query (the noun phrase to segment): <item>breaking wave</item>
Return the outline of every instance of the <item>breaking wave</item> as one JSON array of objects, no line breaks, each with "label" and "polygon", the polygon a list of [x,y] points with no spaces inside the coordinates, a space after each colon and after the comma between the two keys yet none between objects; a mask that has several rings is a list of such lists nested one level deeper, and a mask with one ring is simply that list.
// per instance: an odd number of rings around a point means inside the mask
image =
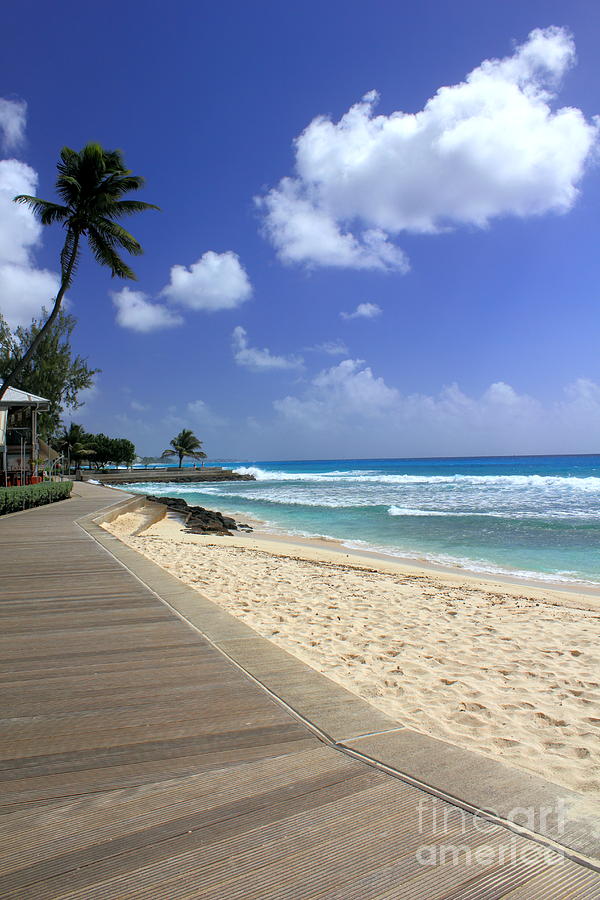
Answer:
[{"label": "breaking wave", "polygon": [[556,488],[571,488],[584,491],[600,491],[600,478],[595,476],[546,476],[534,474],[530,475],[470,475],[452,474],[444,475],[380,474],[361,470],[349,471],[334,471],[322,473],[310,473],[306,472],[294,473],[270,470],[252,466],[248,467],[241,466],[233,471],[239,474],[249,474],[254,476],[257,481],[292,482],[350,483],[393,484],[401,485],[418,484],[461,484],[477,486],[489,486]]}]

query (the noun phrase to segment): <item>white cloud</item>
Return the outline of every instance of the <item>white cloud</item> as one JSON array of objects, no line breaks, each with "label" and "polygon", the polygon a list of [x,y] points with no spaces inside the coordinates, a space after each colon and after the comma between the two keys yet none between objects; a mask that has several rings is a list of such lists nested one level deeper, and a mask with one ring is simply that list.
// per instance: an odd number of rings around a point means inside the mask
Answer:
[{"label": "white cloud", "polygon": [[27,208],[14,202],[15,195],[22,193],[35,194],[37,189],[37,173],[26,164],[14,159],[2,159],[0,163],[0,311],[11,328],[29,324],[32,318],[39,315],[43,306],[50,308],[59,286],[59,276],[51,271],[36,268],[33,253],[34,248],[40,243],[42,227]]},{"label": "white cloud", "polygon": [[305,395],[301,398],[290,396],[275,402],[275,409],[287,419],[311,430],[325,428],[328,417],[330,425],[358,416],[362,419],[370,418],[390,409],[398,399],[399,395],[397,390],[386,385],[382,378],[376,378],[369,367],[362,368],[363,361],[348,359],[329,369],[321,372],[313,379]]},{"label": "white cloud", "polygon": [[341,339],[335,339],[337,340],[326,341],[307,349],[319,352],[325,353],[332,356],[344,355],[348,355],[348,347]]},{"label": "white cloud", "polygon": [[363,302],[365,303],[360,303],[352,313],[341,312],[340,317],[346,320],[349,320],[359,318],[374,318],[380,316],[382,313],[382,309],[376,304],[369,302]]},{"label": "white cloud", "polygon": [[406,395],[377,376],[361,360],[345,360],[319,373],[299,396],[289,395],[273,404],[279,418],[279,426],[274,425],[273,440],[279,443],[278,452],[290,452],[294,447],[306,454],[316,452],[332,456],[405,456],[560,452],[594,452],[600,442],[600,385],[582,377],[566,387],[559,398],[545,403],[534,397],[519,392],[503,381],[494,382],[479,396],[469,396],[455,384],[445,387],[436,395],[416,394]]},{"label": "white cloud", "polygon": [[147,333],[166,328],[176,327],[183,323],[183,319],[176,313],[161,305],[149,302],[147,295],[140,291],[134,291],[125,286],[121,291],[112,293],[113,302],[117,309],[116,321],[121,326],[142,333]]},{"label": "white cloud", "polygon": [[208,250],[199,260],[188,268],[181,265],[174,265],[171,270],[169,283],[161,293],[173,302],[181,304],[195,310],[213,311],[236,308],[251,296],[252,288],[247,274],[236,253],[229,251],[220,254]]},{"label": "white cloud", "polygon": [[23,142],[26,123],[27,104],[23,101],[11,101],[6,99],[0,98],[0,132],[4,149],[8,151],[19,146]]},{"label": "white cloud", "polygon": [[37,173],[30,167],[24,163],[14,159],[2,159],[0,163],[0,261],[28,267],[32,264],[31,250],[40,242],[42,227],[29,209],[23,205],[14,203],[14,197],[19,193],[36,194],[38,180]]},{"label": "white cloud", "polygon": [[407,271],[409,267],[408,261],[403,251],[391,244],[382,230],[377,228],[366,229],[358,239],[350,231],[344,231],[331,214],[308,198],[299,179],[283,178],[277,189],[270,191],[266,197],[257,201],[260,208],[266,209],[265,231],[277,250],[280,259],[286,263],[306,263],[310,265],[323,266]]},{"label": "white cloud", "polygon": [[227,420],[214,412],[206,402],[200,399],[187,403],[187,410],[196,425],[207,428],[211,428],[221,426],[225,424]]},{"label": "white cloud", "polygon": [[20,325],[28,326],[33,318],[39,316],[42,308],[50,309],[59,286],[59,278],[54,272],[0,262],[0,311],[12,329]]},{"label": "white cloud", "polygon": [[[114,419],[123,430],[129,439],[134,438],[134,444],[137,444],[139,434],[140,435],[148,436],[154,432],[155,424],[152,419],[142,418],[134,418],[130,416],[125,412],[115,414]],[[139,449],[136,445],[136,449],[139,455]]]},{"label": "white cloud", "polygon": [[283,262],[314,265],[407,270],[406,257],[389,239],[402,232],[433,233],[458,224],[482,227],[497,216],[510,215],[522,217],[569,210],[576,200],[579,183],[598,136],[598,121],[588,122],[579,108],[565,107],[555,111],[550,107],[562,77],[576,60],[573,40],[565,29],[553,27],[534,30],[509,58],[486,60],[457,85],[441,87],[417,114],[396,111],[388,115],[374,115],[378,94],[372,90],[337,122],[322,116],[314,119],[295,142],[296,175],[284,179],[257,202],[265,212],[265,229]]},{"label": "white cloud", "polygon": [[149,410],[150,406],[139,402],[133,399],[130,403],[130,408],[137,412],[144,412]]},{"label": "white cloud", "polygon": [[162,425],[169,429],[180,429],[189,427],[189,421],[178,414],[175,407],[170,407],[166,415],[162,418]]},{"label": "white cloud", "polygon": [[303,361],[300,356],[290,356],[286,357],[274,355],[267,349],[254,348],[249,346],[246,329],[237,325],[232,334],[232,344],[235,360],[237,364],[255,371],[265,371],[277,369],[297,369],[302,367]]}]

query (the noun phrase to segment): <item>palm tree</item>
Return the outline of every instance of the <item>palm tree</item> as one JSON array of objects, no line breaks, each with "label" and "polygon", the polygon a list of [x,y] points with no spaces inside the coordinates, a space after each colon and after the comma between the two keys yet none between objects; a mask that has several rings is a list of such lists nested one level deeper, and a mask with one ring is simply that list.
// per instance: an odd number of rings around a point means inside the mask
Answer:
[{"label": "palm tree", "polygon": [[69,430],[65,429],[63,433],[59,438],[57,442],[58,449],[67,455],[68,465],[69,472],[71,465],[71,458],[79,462],[83,459],[93,455],[95,451],[88,445],[90,438],[84,430],[83,426],[71,423]]},{"label": "palm tree", "polygon": [[63,203],[59,204],[28,195],[19,195],[13,199],[28,206],[45,226],[61,222],[67,233],[60,256],[61,282],[50,315],[24,355],[6,378],[0,389],[0,401],[11,383],[15,383],[58,315],[65,293],[71,284],[79,258],[81,240],[85,236],[97,262],[108,267],[113,277],[135,280],[135,274],[121,258],[118,251],[124,250],[133,255],[140,255],[143,251],[138,241],[115,220],[141,211],[158,207],[138,200],[122,199],[128,192],[140,189],[144,183],[143,177],[133,175],[126,168],[121,150],[107,151],[98,143],[88,143],[79,153],[67,147],[61,149],[56,190]]},{"label": "palm tree", "polygon": [[177,436],[170,441],[170,448],[163,451],[162,457],[173,456],[177,455],[179,458],[179,468],[183,467],[182,466],[183,457],[190,457],[196,459],[206,459],[206,454],[201,450],[202,442],[194,434],[192,430],[188,429],[183,429]]}]

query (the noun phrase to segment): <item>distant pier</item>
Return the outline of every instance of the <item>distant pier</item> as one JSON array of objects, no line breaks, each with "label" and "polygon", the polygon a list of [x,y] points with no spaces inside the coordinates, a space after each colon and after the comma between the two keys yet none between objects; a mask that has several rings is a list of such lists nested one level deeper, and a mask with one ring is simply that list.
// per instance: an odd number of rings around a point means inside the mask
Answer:
[{"label": "distant pier", "polygon": [[92,480],[104,484],[121,484],[149,482],[201,483],[206,482],[239,481],[250,481],[255,480],[254,476],[249,474],[240,474],[228,469],[224,469],[220,467],[205,467],[181,469],[175,467],[169,468],[116,470],[98,473],[92,470],[84,470],[81,474],[84,481]]}]

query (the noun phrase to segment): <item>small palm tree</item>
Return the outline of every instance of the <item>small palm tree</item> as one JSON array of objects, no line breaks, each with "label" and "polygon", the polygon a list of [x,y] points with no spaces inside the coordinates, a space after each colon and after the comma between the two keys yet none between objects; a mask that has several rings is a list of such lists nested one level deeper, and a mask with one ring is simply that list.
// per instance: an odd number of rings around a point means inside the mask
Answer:
[{"label": "small palm tree", "polygon": [[124,250],[133,255],[140,255],[143,251],[138,241],[115,220],[145,210],[159,208],[143,201],[122,199],[128,192],[140,189],[144,183],[143,178],[132,174],[126,167],[121,150],[110,151],[95,143],[88,143],[79,153],[65,146],[61,151],[56,189],[63,204],[46,201],[29,195],[18,195],[14,201],[29,206],[44,225],[61,223],[67,232],[60,257],[61,283],[50,315],[24,355],[6,378],[0,389],[0,401],[11,383],[16,386],[20,375],[58,315],[64,296],[72,281],[79,257],[81,241],[85,236],[97,262],[108,267],[113,277],[135,280],[135,274],[121,258],[118,251]]},{"label": "small palm tree", "polygon": [[79,463],[83,459],[93,455],[95,451],[87,445],[89,441],[89,437],[84,430],[83,426],[71,423],[69,430],[65,429],[63,433],[59,438],[57,442],[57,447],[67,456],[69,472],[71,465],[71,459],[75,460]]},{"label": "small palm tree", "polygon": [[188,457],[196,459],[206,459],[206,454],[201,450],[202,442],[194,434],[192,430],[188,429],[183,429],[177,436],[170,441],[170,447],[162,452],[162,457],[173,456],[177,455],[179,458],[179,468],[183,467],[182,466],[183,457]]}]

